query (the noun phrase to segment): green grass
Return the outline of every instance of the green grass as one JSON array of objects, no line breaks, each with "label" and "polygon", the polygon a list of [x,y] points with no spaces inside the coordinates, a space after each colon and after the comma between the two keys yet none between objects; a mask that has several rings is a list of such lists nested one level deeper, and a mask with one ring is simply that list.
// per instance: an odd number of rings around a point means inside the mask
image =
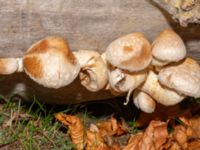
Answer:
[{"label": "green grass", "polygon": [[[123,105],[123,99],[113,99],[109,101],[98,101],[89,103],[72,105],[65,106],[47,105],[40,102],[35,98],[33,98],[33,102],[30,104],[24,103],[20,98],[13,96],[7,99],[0,95],[0,150],[11,150],[15,149],[30,150],[34,149],[35,150],[67,150],[74,149],[74,146],[71,141],[67,133],[67,127],[63,126],[60,122],[56,121],[54,115],[59,112],[62,112],[78,116],[83,122],[87,128],[91,123],[95,123],[102,119],[109,119],[112,115],[120,120],[121,117],[127,121],[129,126],[129,133],[134,134],[143,129],[137,129],[136,121],[137,115],[139,112],[131,103],[127,106]],[[183,102],[179,105],[184,109],[190,107],[194,108],[200,103],[200,99],[189,98]],[[122,144],[126,144],[129,134],[118,138]],[[194,114],[200,110],[198,109],[192,109]],[[169,132],[173,132],[172,128],[168,127]],[[179,120],[174,120],[180,124]]]},{"label": "green grass", "polygon": [[[54,115],[59,112],[62,112],[78,116],[83,122],[87,128],[91,123],[95,123],[102,119],[110,118],[110,116],[120,117],[123,116],[131,118],[131,132],[135,131],[134,122],[136,121],[132,120],[133,114],[129,113],[134,109],[122,105],[123,101],[116,100],[112,100],[109,102],[96,102],[81,104],[64,106],[48,105],[44,104],[40,102],[35,98],[33,98],[33,102],[31,104],[23,103],[20,98],[13,96],[6,100],[3,96],[0,96],[0,150],[8,149],[38,150],[58,150],[69,150],[75,148],[71,141],[67,133],[67,127],[63,126],[60,122],[56,121]],[[124,139],[125,143],[128,139]]]},{"label": "green grass", "polygon": [[[29,150],[34,149],[62,149],[72,149],[73,145],[70,140],[66,133],[65,134],[66,130],[59,122],[55,121],[54,114],[55,112],[54,107],[46,108],[46,105],[42,104],[34,98],[34,102],[30,105],[26,104],[22,104],[20,99],[14,103],[12,98],[7,100],[1,98],[0,111],[0,149],[25,149]],[[70,110],[67,109],[62,111],[66,112]],[[60,131],[61,128],[64,132]]]}]

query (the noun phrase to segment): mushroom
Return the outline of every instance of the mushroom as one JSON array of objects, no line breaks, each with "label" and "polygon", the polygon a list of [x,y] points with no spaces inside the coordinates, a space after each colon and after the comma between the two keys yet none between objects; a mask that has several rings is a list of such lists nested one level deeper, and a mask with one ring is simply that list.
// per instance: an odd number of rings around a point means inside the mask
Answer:
[{"label": "mushroom", "polygon": [[143,111],[147,113],[151,113],[154,112],[154,111],[156,107],[156,103],[153,98],[144,92],[137,89],[137,90],[134,91],[133,98],[134,103],[137,108],[142,110]]},{"label": "mushroom", "polygon": [[158,76],[159,82],[163,85],[171,89],[175,90],[181,94],[197,98],[200,97],[200,67],[198,63],[194,60],[191,58],[186,58],[186,59],[179,63],[174,64],[165,68],[161,70]]},{"label": "mushroom", "polygon": [[158,82],[158,75],[154,73],[154,72],[150,70],[146,80],[144,83],[139,89],[144,92],[151,96],[154,100],[161,104],[162,104],[166,106],[174,105],[182,101],[185,97],[184,95],[179,94],[174,90],[168,88],[162,85]]},{"label": "mushroom", "polygon": [[17,72],[21,72],[23,71],[22,62],[22,58],[0,58],[0,74],[5,75],[11,74]]},{"label": "mushroom", "polygon": [[164,31],[159,34],[152,44],[152,53],[153,57],[152,61],[152,65],[157,66],[163,66],[172,62],[177,62],[185,58],[186,54],[186,48],[184,43],[180,36],[171,29],[165,29]]},{"label": "mushroom", "polygon": [[145,81],[146,77],[147,76],[146,71],[143,71],[135,73],[131,73],[127,71],[121,70],[117,68],[109,72],[109,82],[111,89],[118,93],[121,93],[128,92],[126,99],[125,105],[128,104],[130,97],[130,96],[134,89],[138,87],[140,85]]},{"label": "mushroom", "polygon": [[143,34],[139,33],[132,33],[117,39],[110,44],[106,50],[105,55],[101,56],[106,58],[108,69],[109,81],[110,89],[115,91],[118,93],[128,92],[126,99],[125,105],[128,104],[130,96],[133,90],[143,83],[145,81],[146,77],[146,72],[145,70],[149,65],[151,61],[152,57],[151,50],[151,46],[147,39],[145,38]]},{"label": "mushroom", "polygon": [[106,56],[106,60],[112,65],[120,69],[127,70],[131,72],[134,72],[143,70],[147,67],[148,67],[152,59],[151,46],[149,42],[144,36],[143,34],[139,33],[133,33],[129,34],[117,39],[110,44],[106,50],[105,54]]},{"label": "mushroom", "polygon": [[23,59],[23,63],[24,69],[26,73],[32,79],[36,82],[46,87],[51,88],[58,88],[63,87],[71,83],[78,75],[80,68],[80,66],[78,62],[73,54],[70,50],[67,43],[66,42],[62,37],[54,36],[50,36],[46,38],[45,38],[34,44],[29,48],[27,52],[24,56]]},{"label": "mushroom", "polygon": [[101,56],[98,52],[89,50],[80,50],[76,52],[74,52],[74,53],[80,64],[81,68],[80,75],[79,74],[80,80],[82,85],[88,89],[90,91],[95,92],[100,90],[104,88],[106,85],[108,81],[108,77],[106,64],[105,63]]}]

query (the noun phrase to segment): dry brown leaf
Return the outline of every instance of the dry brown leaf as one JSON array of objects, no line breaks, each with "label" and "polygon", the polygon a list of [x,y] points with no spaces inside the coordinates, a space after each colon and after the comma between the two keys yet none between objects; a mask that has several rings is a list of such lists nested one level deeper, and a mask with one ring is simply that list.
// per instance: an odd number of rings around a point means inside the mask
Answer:
[{"label": "dry brown leaf", "polygon": [[187,149],[188,147],[187,139],[187,135],[186,131],[187,133],[186,129],[187,130],[184,126],[178,125],[180,126],[176,126],[174,129],[173,133],[173,137],[171,137],[175,139],[175,140],[182,149]]},{"label": "dry brown leaf", "polygon": [[167,127],[167,123],[159,121],[151,121],[149,125],[145,131],[144,133],[139,133],[139,135],[135,135],[132,140],[129,140],[129,142],[127,146],[123,149],[126,150],[130,149],[133,150],[159,150],[166,141],[168,136]]},{"label": "dry brown leaf", "polygon": [[182,150],[182,149],[176,142],[172,142],[169,148],[166,148],[166,150]]},{"label": "dry brown leaf", "polygon": [[121,150],[120,145],[119,143],[114,142],[112,137],[109,135],[107,133],[104,129],[102,134],[102,131],[94,124],[90,124],[89,132],[90,131],[94,133],[95,131],[97,135],[98,132],[98,136],[100,140],[101,137],[101,140],[99,141],[103,141],[107,146],[109,150]]},{"label": "dry brown leaf", "polygon": [[143,135],[142,131],[141,133],[139,133],[130,137],[127,145],[123,150],[134,150],[138,149],[139,150],[138,148],[138,144],[141,139]]},{"label": "dry brown leaf", "polygon": [[109,147],[109,150],[121,150],[120,145],[118,143],[114,143],[113,145]]},{"label": "dry brown leaf", "polygon": [[136,122],[136,126],[139,127],[144,127],[148,126],[151,120],[166,121],[172,118],[178,117],[181,116],[191,116],[190,110],[188,109],[189,110],[182,109],[179,105],[169,106],[165,106],[158,104],[157,103],[156,109],[152,114],[148,114],[143,112],[140,113],[139,117]]},{"label": "dry brown leaf", "polygon": [[200,117],[198,116],[196,116],[189,119],[189,126],[193,131],[193,138],[200,138]]},{"label": "dry brown leaf", "polygon": [[199,150],[200,148],[200,139],[196,140],[195,140],[188,143],[188,150]]},{"label": "dry brown leaf", "polygon": [[103,139],[100,133],[98,132],[93,132],[88,130],[86,133],[87,133],[87,141],[86,148],[84,149],[89,150],[109,150],[108,146],[105,144]]},{"label": "dry brown leaf", "polygon": [[[178,149],[194,149],[197,147],[198,147],[199,150],[200,148],[199,140],[200,136],[200,126],[199,128],[200,121],[200,117],[196,116],[196,117],[189,118],[189,119],[185,117],[179,117],[179,118],[182,122],[182,124],[174,126],[173,129],[174,129],[172,133],[170,135],[168,141],[163,147],[168,150]],[[191,148],[194,147],[196,147],[195,148]]]},{"label": "dry brown leaf", "polygon": [[65,125],[69,127],[70,136],[74,145],[75,145],[77,150],[82,150],[84,149],[85,141],[85,130],[83,124],[80,119],[75,116],[63,114],[64,113],[60,113],[55,115],[56,119],[63,123]]},{"label": "dry brown leaf", "polygon": [[98,140],[101,141],[106,144],[108,149],[111,150],[121,150],[120,145],[120,144],[113,141],[113,138],[104,132],[104,134],[101,132],[100,131],[98,127],[94,124],[90,124],[90,126],[89,131],[94,133],[97,132],[95,133],[99,136],[96,136],[100,139]]},{"label": "dry brown leaf", "polygon": [[118,123],[116,119],[112,117],[111,119],[97,123],[96,125],[99,129],[102,135],[103,136],[108,134],[110,136],[119,136],[128,132],[128,128],[125,122],[123,121],[120,123]]}]

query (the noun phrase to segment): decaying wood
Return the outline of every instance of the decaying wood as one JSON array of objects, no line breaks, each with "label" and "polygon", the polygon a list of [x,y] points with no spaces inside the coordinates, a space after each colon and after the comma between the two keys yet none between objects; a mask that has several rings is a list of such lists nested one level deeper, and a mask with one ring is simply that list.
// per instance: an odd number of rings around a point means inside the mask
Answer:
[{"label": "decaying wood", "polygon": [[155,2],[160,6],[167,10],[169,13],[173,15],[173,19],[176,20],[178,20],[182,26],[186,27],[189,23],[200,23],[200,0],[152,0]]},{"label": "decaying wood", "polygon": [[[186,43],[188,50],[188,55],[193,57],[200,62],[200,30],[199,26],[191,26],[187,28],[180,27],[180,25],[174,22],[169,14],[161,9],[150,0],[102,0],[98,1],[88,0],[18,0],[8,0],[6,1],[0,0],[0,15],[1,19],[0,24],[0,57],[6,57],[13,56],[17,57],[22,56],[31,44],[49,35],[60,35],[67,39],[72,50],[83,49],[95,50],[101,52],[103,52],[110,42],[119,37],[125,34],[133,32],[141,32],[145,34],[147,38],[151,41],[157,36],[159,32],[166,28],[173,28],[183,39]],[[110,93],[104,91],[97,93],[89,92],[76,81],[76,82],[69,86],[58,90],[55,90],[44,88],[34,83],[23,74],[20,74],[8,76],[0,76],[0,94],[9,95],[13,93],[17,93],[23,95],[38,95],[40,98],[49,102],[64,103],[74,103],[91,100],[102,99],[106,99],[111,97]]]}]

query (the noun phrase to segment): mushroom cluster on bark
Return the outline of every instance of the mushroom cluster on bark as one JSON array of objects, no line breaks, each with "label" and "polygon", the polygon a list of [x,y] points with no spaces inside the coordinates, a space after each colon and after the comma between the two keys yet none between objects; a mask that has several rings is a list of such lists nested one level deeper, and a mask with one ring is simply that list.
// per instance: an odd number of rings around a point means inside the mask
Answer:
[{"label": "mushroom cluster on bark", "polygon": [[104,58],[107,62],[109,85],[110,90],[114,93],[122,93],[127,92],[126,105],[130,98],[131,93],[133,92],[133,101],[136,107],[147,113],[151,113],[155,110],[156,102],[166,106],[174,105],[182,101],[185,97],[190,96],[195,98],[200,97],[200,67],[198,63],[191,58],[186,58],[186,48],[184,43],[180,36],[171,29],[166,29],[158,35],[156,39],[150,44],[146,38],[142,34],[138,33],[129,34],[119,38],[111,43],[108,47],[104,55]]},{"label": "mushroom cluster on bark", "polygon": [[109,90],[115,95],[127,93],[125,104],[127,104],[131,98],[136,107],[147,113],[152,113],[155,109],[157,103],[167,106],[174,105],[182,101],[185,97],[189,96],[197,98],[200,97],[200,67],[196,60],[186,57],[186,48],[184,43],[180,36],[170,29],[166,29],[158,35],[156,39],[151,44],[142,33],[132,33],[121,37],[111,42],[103,54],[90,50],[85,50],[71,51],[66,41],[62,37],[56,36],[50,36],[32,45],[27,51],[22,58],[0,58],[0,74],[6,75],[18,72],[25,72],[32,80],[45,87],[57,89],[68,85],[74,81],[79,76],[80,83],[88,90],[92,92],[96,92],[100,90]]}]

